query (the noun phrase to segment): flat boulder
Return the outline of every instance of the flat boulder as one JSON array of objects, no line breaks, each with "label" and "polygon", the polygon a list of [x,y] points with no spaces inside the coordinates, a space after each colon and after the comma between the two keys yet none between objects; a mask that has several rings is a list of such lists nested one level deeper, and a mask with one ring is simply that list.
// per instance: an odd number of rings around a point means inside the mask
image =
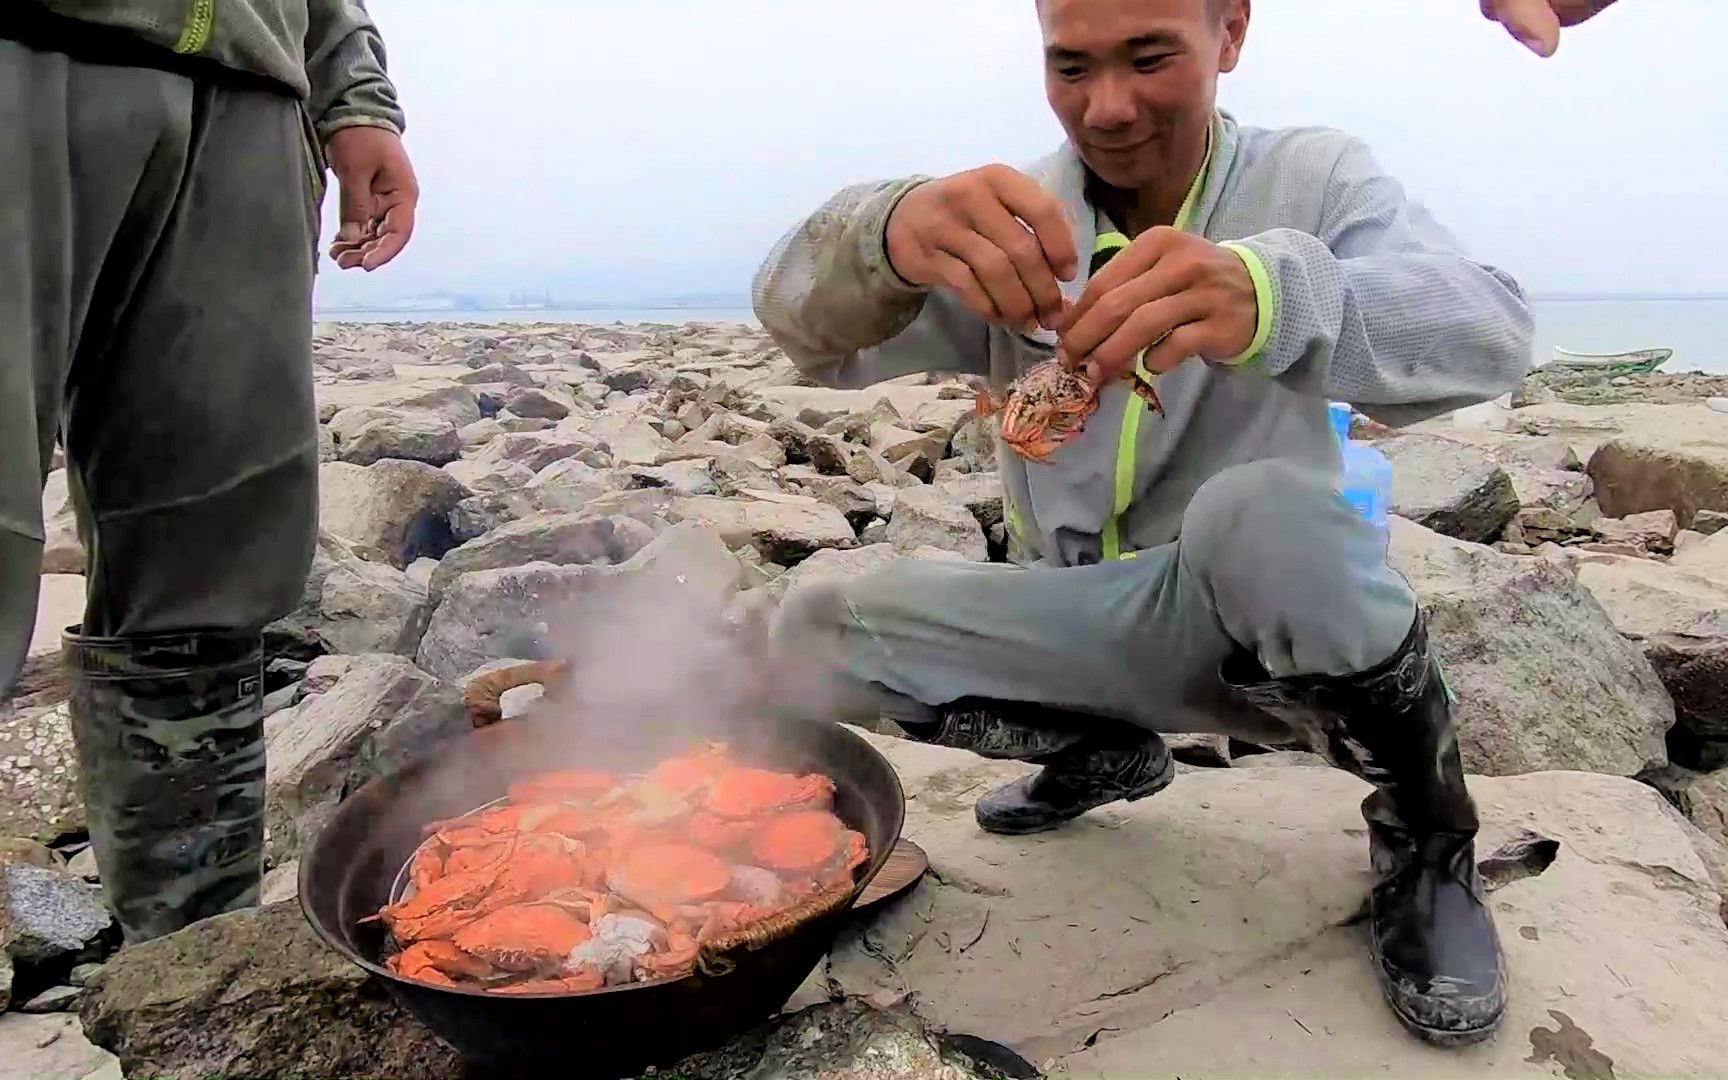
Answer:
[{"label": "flat boulder", "polygon": [[1665,737],[1674,724],[1674,707],[1665,688],[1638,646],[1626,640],[1591,593],[1564,567],[1543,559],[1505,555],[1485,546],[1452,540],[1400,518],[1392,518],[1391,562],[1410,582],[1429,615],[1432,639],[1458,701],[1459,745],[1468,770],[1493,776],[1563,768],[1630,776],[1666,762]]},{"label": "flat boulder", "polygon": [[982,834],[971,817],[973,799],[1033,768],[883,736],[865,735],[892,761],[908,797],[904,834],[926,850],[932,870],[909,894],[847,929],[806,989],[864,997],[915,993],[920,1017],[933,1027],[999,1041],[1053,1075],[1095,1078],[1170,1076],[1438,1076],[1559,1075],[1566,1063],[1610,1061],[1619,1076],[1710,1074],[1728,1053],[1717,988],[1728,965],[1728,929],[1705,853],[1716,847],[1649,788],[1630,779],[1570,772],[1469,780],[1484,820],[1478,860],[1520,843],[1538,856],[1491,878],[1490,902],[1507,956],[1510,1010],[1499,1039],[1447,1052],[1425,1047],[1403,1029],[1377,989],[1359,919],[1371,884],[1360,804],[1368,785],[1336,769],[1210,769],[1187,772],[1157,798],[1098,809],[1062,829],[1028,838]]},{"label": "flat boulder", "polygon": [[1519,510],[1519,500],[1510,475],[1488,455],[1470,444],[1435,435],[1407,434],[1379,441],[1374,445],[1391,461],[1393,472],[1391,512],[1447,536],[1474,542],[1492,542]]}]

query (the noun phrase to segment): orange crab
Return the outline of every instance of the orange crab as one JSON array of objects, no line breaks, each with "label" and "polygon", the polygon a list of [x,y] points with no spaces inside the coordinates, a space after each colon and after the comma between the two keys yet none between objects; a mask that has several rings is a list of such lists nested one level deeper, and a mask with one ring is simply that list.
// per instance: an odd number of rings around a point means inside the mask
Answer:
[{"label": "orange crab", "polygon": [[455,977],[479,978],[492,974],[492,968],[486,961],[470,955],[449,941],[431,940],[414,944],[387,960],[386,966],[403,977],[445,986],[456,986]]},{"label": "orange crab", "polygon": [[767,822],[753,837],[750,846],[751,857],[760,865],[785,875],[797,875],[815,889],[834,887],[849,880],[854,870],[869,858],[867,844],[862,834],[848,829],[834,814],[824,811],[804,811],[781,815]]},{"label": "orange crab", "polygon": [[472,814],[433,823],[406,868],[412,891],[363,921],[383,921],[391,930],[390,972],[428,984],[511,994],[580,993],[622,983],[687,976],[806,901],[852,886],[855,869],[869,857],[866,841],[833,813],[837,787],[830,777],[749,767],[731,757],[725,744],[711,744],[663,761],[639,777],[567,770],[527,777],[511,785],[509,798]]},{"label": "orange crab", "polygon": [[561,966],[569,953],[591,937],[588,926],[576,916],[555,904],[524,904],[499,908],[456,931],[452,941],[455,948],[491,967],[504,972],[533,973]]},{"label": "orange crab", "polygon": [[802,810],[827,810],[832,804],[836,788],[831,778],[818,774],[797,775],[752,768],[735,768],[723,774],[712,783],[700,808],[692,815],[688,827],[690,838],[702,846],[722,851],[743,846],[764,822],[779,815]]},{"label": "orange crab", "polygon": [[[1079,434],[1098,407],[1100,386],[1084,372],[1071,368],[1061,359],[1053,358],[1029,369],[1019,378],[1010,383],[1005,394],[999,397],[980,380],[972,380],[977,415],[986,418],[1000,412],[1000,438],[1020,456],[1045,463],[1054,451]],[[1163,413],[1163,406],[1149,379],[1136,372],[1131,378],[1135,392],[1156,412]]]},{"label": "orange crab", "polygon": [[707,901],[723,893],[731,885],[732,873],[729,864],[707,849],[691,845],[656,843],[633,846],[609,869],[606,885],[617,895],[643,908],[662,922],[677,922],[676,909],[682,905]]}]

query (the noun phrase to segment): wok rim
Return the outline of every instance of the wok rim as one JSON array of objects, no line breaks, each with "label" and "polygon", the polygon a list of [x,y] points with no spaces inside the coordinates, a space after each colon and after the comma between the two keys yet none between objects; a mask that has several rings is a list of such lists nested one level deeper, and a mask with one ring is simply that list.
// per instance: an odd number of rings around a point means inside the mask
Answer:
[{"label": "wok rim", "polygon": [[[310,874],[317,861],[313,856],[328,833],[322,828],[299,857],[296,900],[304,919],[327,946],[366,971],[408,991],[458,995],[491,1002],[511,999],[532,1001],[579,1000],[654,988],[667,988],[697,977],[697,971],[673,978],[603,987],[591,991],[505,994],[458,986],[446,987],[410,980],[363,956],[316,916],[308,899]],[[822,918],[837,919],[851,912],[866,886],[879,874],[904,831],[906,801],[904,788],[898,773],[888,757],[847,725],[831,721],[814,721],[830,727],[883,765],[892,783],[894,830],[884,853],[873,853],[870,872],[855,881],[845,904]],[[409,781],[434,769],[436,759],[428,754],[391,773],[374,777],[348,797],[353,798],[380,783]],[[794,934],[810,924],[805,923],[794,929]],[[472,731],[458,738],[472,738]]]}]

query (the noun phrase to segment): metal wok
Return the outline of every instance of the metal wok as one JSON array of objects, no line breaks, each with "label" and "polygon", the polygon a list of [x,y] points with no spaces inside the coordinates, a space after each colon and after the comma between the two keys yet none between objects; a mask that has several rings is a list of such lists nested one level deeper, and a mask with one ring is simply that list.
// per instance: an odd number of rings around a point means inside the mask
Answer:
[{"label": "metal wok", "polygon": [[[300,903],[315,932],[332,947],[380,979],[403,1006],[474,1065],[512,1073],[610,1078],[632,1076],[721,1044],[777,1013],[829,949],[866,883],[881,869],[898,839],[904,819],[904,794],[890,762],[864,740],[840,725],[765,719],[743,731],[638,728],[585,734],[533,720],[510,721],[466,734],[442,746],[438,754],[366,784],[344,801],[301,859]],[[724,739],[738,758],[767,768],[827,774],[837,783],[835,813],[867,838],[871,857],[844,903],[798,924],[774,940],[728,954],[730,970],[722,975],[695,974],[676,980],[610,988],[583,994],[503,995],[431,986],[398,978],[382,965],[387,930],[378,923],[358,923],[387,902],[394,879],[431,821],[459,815],[503,795],[511,781],[547,770],[569,768],[638,772],[671,755],[686,752],[706,738]]]}]

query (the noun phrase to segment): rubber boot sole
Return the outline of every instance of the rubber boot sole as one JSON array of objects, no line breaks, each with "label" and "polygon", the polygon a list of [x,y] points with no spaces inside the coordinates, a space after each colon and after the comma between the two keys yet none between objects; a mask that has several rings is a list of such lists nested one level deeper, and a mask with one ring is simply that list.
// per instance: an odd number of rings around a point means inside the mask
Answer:
[{"label": "rubber boot sole", "polygon": [[1459,1048],[1480,1044],[1493,1038],[1502,1027],[1505,1013],[1505,1002],[1490,1022],[1484,1026],[1462,1030],[1438,1028],[1425,1024],[1408,1014],[1389,993],[1385,993],[1383,977],[1384,965],[1379,948],[1370,945],[1371,961],[1375,967],[1376,980],[1382,987],[1383,998],[1402,1026],[1421,1042],[1440,1048]]}]

